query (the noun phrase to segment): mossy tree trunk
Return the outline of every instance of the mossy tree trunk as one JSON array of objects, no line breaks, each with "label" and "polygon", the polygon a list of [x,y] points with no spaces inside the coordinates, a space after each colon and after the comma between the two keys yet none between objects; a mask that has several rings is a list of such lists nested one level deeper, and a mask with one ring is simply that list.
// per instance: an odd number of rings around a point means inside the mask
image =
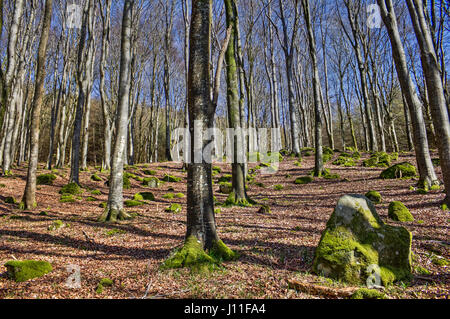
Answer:
[{"label": "mossy tree trunk", "polygon": [[231,33],[228,47],[225,54],[226,68],[228,118],[230,127],[234,129],[233,144],[232,181],[233,191],[229,202],[235,204],[244,204],[248,203],[245,187],[245,159],[244,138],[243,129],[241,125],[241,116],[239,101],[236,53],[236,43],[238,39],[237,34],[237,8],[235,0],[225,0],[225,7],[227,28],[231,28]]},{"label": "mossy tree trunk", "polygon": [[406,58],[398,29],[396,16],[394,10],[393,4],[391,0],[377,0],[381,10],[382,19],[387,29],[391,44],[393,56],[399,80],[403,95],[410,112],[413,130],[413,137],[418,168],[420,177],[419,181],[420,187],[428,186],[439,183],[437,179],[430,155],[425,123],[420,102],[417,96],[414,85],[409,74]]},{"label": "mossy tree trunk", "polygon": [[[193,0],[190,30],[190,47],[188,75],[188,95],[189,127],[191,134],[191,146],[190,153],[192,162],[188,165],[187,188],[187,228],[184,246],[173,256],[166,261],[163,266],[174,268],[216,263],[220,259],[227,260],[232,259],[234,255],[219,239],[216,229],[212,183],[212,170],[210,161],[206,161],[203,152],[213,140],[203,140],[202,132],[214,126],[214,117],[219,90],[220,72],[226,43],[220,54],[213,91],[213,96],[211,100],[211,88],[210,65],[212,5],[211,0]],[[212,256],[206,255],[205,251],[209,252]],[[226,37],[229,41],[229,31]]]},{"label": "mossy tree trunk", "polygon": [[124,7],[122,24],[120,73],[119,86],[119,99],[116,123],[116,137],[113,150],[112,165],[110,176],[109,194],[107,207],[102,215],[100,216],[99,221],[105,222],[114,222],[126,219],[130,217],[125,211],[123,205],[123,177],[124,155],[127,143],[128,115],[130,90],[131,84],[131,47],[132,13],[134,2],[133,0],[125,0]]},{"label": "mossy tree trunk", "polygon": [[30,146],[29,161],[26,185],[22,201],[23,208],[28,209],[33,209],[36,205],[36,175],[39,152],[39,141],[40,119],[41,108],[44,94],[44,85],[46,73],[46,61],[47,47],[50,29],[53,6],[53,0],[46,0],[44,10],[42,30],[38,51],[37,62],[37,69],[36,82],[32,107],[31,125],[30,132]]}]

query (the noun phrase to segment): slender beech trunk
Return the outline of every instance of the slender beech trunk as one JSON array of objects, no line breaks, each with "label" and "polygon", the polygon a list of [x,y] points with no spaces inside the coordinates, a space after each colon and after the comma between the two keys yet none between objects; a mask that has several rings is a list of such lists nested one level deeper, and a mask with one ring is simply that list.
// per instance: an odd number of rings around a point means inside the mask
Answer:
[{"label": "slender beech trunk", "polygon": [[437,143],[444,182],[446,197],[443,201],[450,206],[450,124],[448,111],[445,98],[441,75],[440,65],[437,58],[431,33],[425,18],[424,13],[425,6],[421,0],[407,0],[407,4],[414,30],[420,48],[422,67],[424,72],[426,85],[428,91],[430,108],[437,137]]},{"label": "slender beech trunk", "polygon": [[314,175],[320,177],[323,173],[324,169],[323,162],[322,135],[321,103],[321,94],[319,73],[317,60],[316,43],[311,21],[309,4],[309,0],[302,0],[302,3],[304,18],[306,25],[310,56],[312,63],[312,70],[313,74],[312,78],[313,82],[313,89],[315,132],[315,162]]},{"label": "slender beech trunk", "polygon": [[123,204],[123,178],[124,156],[126,146],[128,123],[129,101],[131,82],[131,43],[132,21],[132,15],[134,0],[125,0],[124,4],[122,25],[121,44],[120,76],[119,83],[118,106],[116,124],[116,136],[113,151],[112,164],[109,181],[109,190],[108,203],[104,213],[100,216],[99,221],[104,222],[115,222],[118,220],[123,220],[129,218],[129,214],[125,212]]},{"label": "slender beech trunk", "polygon": [[46,73],[46,63],[45,65],[47,51],[47,47],[50,29],[53,5],[53,0],[46,0],[44,9],[42,29],[38,51],[36,71],[37,70],[34,95],[32,106],[31,126],[30,145],[29,163],[26,184],[22,200],[21,207],[25,209],[32,209],[37,206],[36,197],[36,175],[39,152],[39,143],[40,117],[41,109],[44,93],[44,85]]},{"label": "slender beech trunk", "polygon": [[439,184],[431,161],[426,130],[420,103],[410,76],[408,70],[405,53],[403,47],[400,37],[397,25],[397,20],[392,2],[391,0],[377,0],[381,10],[381,14],[383,21],[386,26],[390,40],[392,49],[392,53],[402,91],[410,111],[413,129],[413,134],[415,149],[417,163],[420,177],[419,182],[420,187],[427,187],[434,184]]}]

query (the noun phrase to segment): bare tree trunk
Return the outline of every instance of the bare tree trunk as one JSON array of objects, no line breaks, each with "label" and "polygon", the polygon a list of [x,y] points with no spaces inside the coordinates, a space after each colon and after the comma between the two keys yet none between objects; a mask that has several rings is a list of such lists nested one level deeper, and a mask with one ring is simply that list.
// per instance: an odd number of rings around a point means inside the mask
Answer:
[{"label": "bare tree trunk", "polygon": [[429,100],[433,121],[437,136],[437,143],[444,182],[446,194],[445,203],[450,205],[450,125],[449,116],[446,104],[441,76],[440,66],[437,59],[430,30],[424,15],[424,5],[421,0],[407,0],[407,4],[416,37],[419,43],[423,72],[424,70],[425,80],[429,95]]},{"label": "bare tree trunk", "polygon": [[116,128],[116,136],[113,149],[112,166],[109,181],[109,194],[107,207],[102,215],[100,216],[99,221],[104,222],[115,222],[119,220],[127,219],[131,216],[125,212],[123,205],[123,177],[124,155],[126,144],[128,124],[129,99],[131,83],[131,41],[132,19],[134,0],[125,0],[124,5],[123,14],[121,42],[120,76],[119,85],[119,101],[117,113]]},{"label": "bare tree trunk", "polygon": [[415,89],[408,71],[405,54],[398,30],[397,24],[397,20],[391,0],[377,0],[380,7],[383,21],[386,26],[390,39],[392,50],[392,54],[394,59],[399,80],[404,96],[410,111],[412,121],[415,149],[420,178],[419,183],[420,187],[427,187],[434,184],[439,184],[434,169],[430,156],[428,142],[425,125],[421,108]]},{"label": "bare tree trunk", "polygon": [[315,162],[314,175],[319,177],[322,176],[324,170],[323,161],[322,136],[322,122],[320,110],[321,110],[321,95],[320,82],[317,59],[316,47],[316,43],[311,21],[310,15],[309,0],[302,0],[302,3],[304,18],[306,25],[310,56],[312,63],[312,70],[313,74],[312,78],[313,82],[314,108],[315,134]]},{"label": "bare tree trunk", "polygon": [[35,89],[32,107],[31,127],[30,150],[27,180],[22,200],[21,207],[25,209],[32,209],[37,206],[36,197],[36,175],[39,151],[39,143],[40,117],[42,102],[44,94],[44,86],[46,71],[46,66],[45,64],[49,34],[51,22],[53,4],[53,0],[46,0],[43,18],[42,32],[39,45],[36,70],[37,70]]}]

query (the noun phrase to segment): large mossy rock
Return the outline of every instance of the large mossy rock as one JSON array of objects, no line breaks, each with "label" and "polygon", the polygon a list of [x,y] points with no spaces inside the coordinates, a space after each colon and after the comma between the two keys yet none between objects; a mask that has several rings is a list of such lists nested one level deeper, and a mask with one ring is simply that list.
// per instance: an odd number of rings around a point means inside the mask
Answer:
[{"label": "large mossy rock", "polygon": [[8,261],[5,265],[7,269],[7,274],[9,278],[17,282],[22,282],[26,281],[30,279],[41,277],[46,274],[52,271],[52,267],[51,264],[45,261],[25,260],[21,261],[17,260]]},{"label": "large mossy rock", "polygon": [[[344,195],[339,201],[327,224],[315,253],[313,270],[316,274],[321,275],[353,284],[366,284],[367,280],[377,276],[380,280],[379,284],[386,285],[398,280],[410,279],[411,273],[411,244],[412,236],[410,232],[403,227],[397,227],[384,224],[377,213],[373,204],[367,197],[360,195]],[[379,269],[375,276],[372,269]]]},{"label": "large mossy rock", "polygon": [[407,178],[411,178],[416,176],[417,175],[415,166],[414,166],[408,162],[404,162],[392,166],[383,171],[380,176],[383,179],[388,179]]}]

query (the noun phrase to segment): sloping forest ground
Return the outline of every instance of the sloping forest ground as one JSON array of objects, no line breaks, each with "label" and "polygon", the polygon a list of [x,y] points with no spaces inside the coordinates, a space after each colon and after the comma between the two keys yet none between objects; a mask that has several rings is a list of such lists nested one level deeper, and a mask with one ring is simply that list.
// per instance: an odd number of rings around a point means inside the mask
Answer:
[{"label": "sloping forest ground", "polygon": [[[287,281],[293,278],[303,282],[339,289],[345,285],[310,273],[314,252],[326,223],[341,195],[352,193],[364,194],[370,190],[378,190],[384,199],[376,208],[383,220],[391,224],[401,224],[413,233],[414,277],[410,283],[398,283],[387,288],[385,292],[389,298],[448,298],[450,291],[450,276],[448,267],[439,262],[450,258],[449,244],[450,214],[438,206],[444,195],[441,191],[432,191],[424,195],[413,190],[414,180],[383,180],[378,178],[382,168],[367,168],[360,166],[365,154],[356,167],[343,167],[326,164],[331,171],[340,175],[339,179],[316,179],[308,185],[294,185],[295,178],[309,174],[314,166],[314,156],[304,157],[301,167],[294,165],[296,159],[285,157],[277,174],[265,175],[257,174],[255,181],[262,184],[249,184],[248,194],[256,201],[270,206],[271,214],[259,213],[259,206],[220,208],[217,218],[219,237],[231,248],[240,253],[238,261],[226,263],[223,268],[209,274],[191,274],[188,269],[159,271],[159,266],[172,251],[183,242],[186,225],[186,198],[163,199],[167,193],[186,193],[186,174],[177,163],[157,163],[128,167],[127,172],[146,178],[143,170],[154,170],[160,179],[167,173],[182,178],[181,182],[165,183],[156,189],[144,187],[138,180],[131,179],[132,188],[124,190],[125,199],[132,199],[137,192],[152,191],[157,199],[126,210],[137,214],[135,219],[115,224],[103,224],[95,222],[104,210],[99,205],[107,200],[108,187],[104,184],[109,176],[93,168],[88,172],[81,172],[81,182],[85,190],[73,203],[61,203],[59,191],[68,181],[69,169],[54,170],[57,177],[52,186],[39,186],[37,197],[39,207],[33,212],[19,211],[16,205],[3,203],[6,197],[12,196],[20,200],[25,184],[26,168],[13,169],[13,177],[0,178],[0,224],[0,298],[266,298],[326,298],[326,295],[310,294],[289,289]],[[7,278],[4,263],[15,258],[45,260],[53,264],[53,271],[45,276],[22,283],[17,283]],[[390,201],[403,201],[415,218],[415,222],[397,223],[387,220],[387,209]],[[66,268],[70,263],[81,268],[81,289],[66,288],[66,281],[70,274]],[[217,178],[230,172],[230,165],[218,164],[223,171],[214,177],[217,200],[223,202],[227,195],[219,194]],[[96,289],[101,278],[110,278],[114,283],[99,293]],[[183,208],[181,213],[165,212],[171,203],[180,203]],[[402,153],[397,162],[408,161],[415,164],[413,154]],[[66,225],[56,230],[48,230],[57,219]],[[94,181],[90,178],[95,172],[102,181]],[[49,172],[40,168],[40,174]],[[439,177],[442,172],[436,167]]]}]

